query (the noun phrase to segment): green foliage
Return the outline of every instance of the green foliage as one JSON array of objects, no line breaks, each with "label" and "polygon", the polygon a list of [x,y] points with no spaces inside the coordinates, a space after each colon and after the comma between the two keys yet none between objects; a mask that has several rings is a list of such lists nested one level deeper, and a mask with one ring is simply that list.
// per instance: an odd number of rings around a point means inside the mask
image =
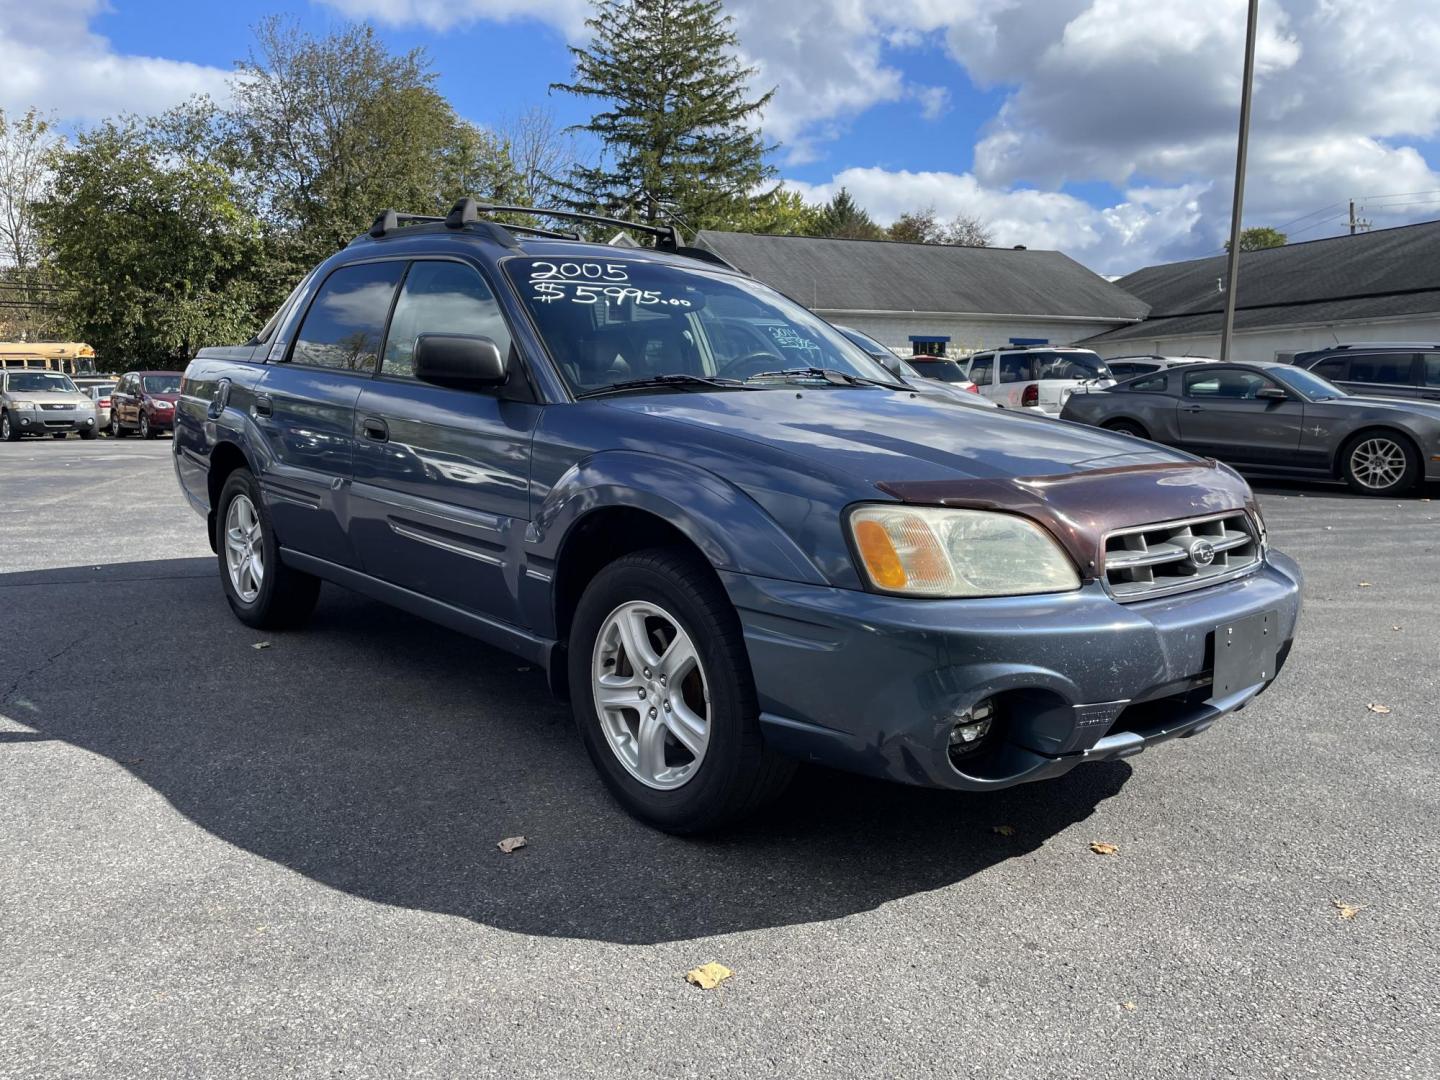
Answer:
[{"label": "green foliage", "polygon": [[887,230],[887,237],[892,240],[915,243],[989,247],[992,241],[988,228],[978,219],[959,214],[947,224],[939,220],[933,206],[921,210],[902,214]]},{"label": "green foliage", "polygon": [[105,122],[53,156],[53,193],[35,206],[37,225],[59,287],[60,318],[70,337],[91,343],[106,367],[179,366],[202,345],[243,340],[253,334],[259,288],[256,271],[264,254],[260,222],[245,209],[234,181],[220,164],[176,151],[167,135],[132,118]]},{"label": "green foliage", "polygon": [[419,213],[445,213],[461,194],[489,200],[517,192],[519,181],[504,142],[460,118],[434,87],[435,76],[424,49],[391,54],[369,26],[351,25],[320,39],[302,31],[294,21],[273,16],[256,27],[257,50],[241,63],[232,86],[233,104],[222,120],[223,137],[250,196],[274,238],[282,242],[294,277],[368,228],[378,212],[388,207]]},{"label": "green foliage", "polygon": [[821,211],[817,235],[835,238],[877,240],[886,238],[886,232],[875,223],[868,213],[856,204],[848,190],[842,187]]},{"label": "green foliage", "polygon": [[[1271,227],[1254,227],[1241,230],[1240,237],[1240,252],[1254,251],[1286,245],[1288,238],[1286,234]],[[1224,246],[1227,253],[1230,249],[1230,243],[1227,239]]]},{"label": "green foliage", "polygon": [[807,201],[797,192],[782,188],[777,189],[752,201],[748,207],[731,217],[726,227],[734,231],[786,235],[819,235],[823,208]]},{"label": "green foliage", "polygon": [[639,208],[651,222],[663,219],[667,210],[686,228],[724,227],[754,211],[758,193],[776,172],[764,160],[767,148],[755,123],[774,91],[751,98],[747,84],[755,72],[736,59],[737,39],[719,0],[595,0],[593,16],[586,22],[593,36],[587,46],[571,48],[576,70],[571,82],[554,84],[553,88],[602,103],[588,124],[578,126],[600,142],[605,150],[598,164],[574,167],[565,183],[567,202],[579,209],[631,213]]}]

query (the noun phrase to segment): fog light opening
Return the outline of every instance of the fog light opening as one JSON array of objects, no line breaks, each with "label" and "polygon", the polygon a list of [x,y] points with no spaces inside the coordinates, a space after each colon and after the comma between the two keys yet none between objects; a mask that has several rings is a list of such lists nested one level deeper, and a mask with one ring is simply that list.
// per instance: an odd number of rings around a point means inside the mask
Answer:
[{"label": "fog light opening", "polygon": [[996,704],[993,698],[985,698],[955,716],[948,740],[948,753],[953,762],[973,758],[991,745],[997,722]]}]

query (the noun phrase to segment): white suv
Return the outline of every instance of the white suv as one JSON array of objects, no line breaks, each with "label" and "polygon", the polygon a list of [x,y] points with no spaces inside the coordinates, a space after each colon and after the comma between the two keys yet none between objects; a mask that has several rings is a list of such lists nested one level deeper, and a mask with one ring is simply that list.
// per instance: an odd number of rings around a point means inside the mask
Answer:
[{"label": "white suv", "polygon": [[978,387],[981,394],[1004,408],[1033,408],[1050,416],[1058,416],[1070,394],[1080,388],[1102,388],[1115,384],[1110,370],[1095,352],[1083,348],[1046,346],[1005,349],[977,353],[970,358],[967,375]]}]

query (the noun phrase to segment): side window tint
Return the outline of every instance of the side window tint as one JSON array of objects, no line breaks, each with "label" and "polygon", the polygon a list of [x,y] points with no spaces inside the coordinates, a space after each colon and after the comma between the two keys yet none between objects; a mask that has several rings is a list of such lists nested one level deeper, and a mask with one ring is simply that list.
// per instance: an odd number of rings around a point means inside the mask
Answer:
[{"label": "side window tint", "polygon": [[1162,393],[1166,391],[1168,379],[1166,374],[1162,373],[1145,378],[1140,378],[1124,387],[1129,391],[1142,392],[1157,392]]},{"label": "side window tint", "polygon": [[511,344],[510,334],[494,294],[475,270],[463,264],[443,261],[420,261],[412,264],[404,283],[387,338],[381,372],[386,375],[407,376],[413,375],[413,357],[416,341],[420,334],[429,333],[488,337],[494,341],[503,355],[508,354]]},{"label": "side window tint", "polygon": [[1425,385],[1429,387],[1440,387],[1440,356],[1425,356]]},{"label": "side window tint", "polygon": [[992,381],[993,359],[993,354],[983,354],[975,356],[970,365],[968,378],[981,387],[990,385]]},{"label": "side window tint", "polygon": [[1315,373],[1332,381],[1344,381],[1347,376],[1348,359],[1336,357],[1323,361],[1312,368]]},{"label": "side window tint", "polygon": [[1357,356],[1350,360],[1349,381],[1377,384],[1409,384],[1411,380],[1412,354],[1381,355]]},{"label": "side window tint", "polygon": [[404,269],[403,262],[394,261],[347,266],[337,269],[324,282],[305,316],[296,336],[292,357],[293,363],[326,368],[373,372],[395,288]]},{"label": "side window tint", "polygon": [[1237,400],[1255,399],[1257,392],[1262,388],[1275,385],[1266,378],[1256,373],[1232,369],[1187,375],[1185,381],[1186,394],[1190,397]]},{"label": "side window tint", "polygon": [[1030,369],[1030,357],[1025,353],[1001,354],[999,370],[999,383],[1009,383],[1023,381],[1031,378]]}]

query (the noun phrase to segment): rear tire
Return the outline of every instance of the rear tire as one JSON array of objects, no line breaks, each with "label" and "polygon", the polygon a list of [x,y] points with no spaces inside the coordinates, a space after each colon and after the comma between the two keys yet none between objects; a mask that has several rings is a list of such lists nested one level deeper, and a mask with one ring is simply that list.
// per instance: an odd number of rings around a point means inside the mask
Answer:
[{"label": "rear tire", "polygon": [[109,430],[111,436],[117,438],[125,437],[128,433],[121,424],[118,414],[112,413]]},{"label": "rear tire", "polygon": [[1341,468],[1343,476],[1352,490],[1365,495],[1392,496],[1408,490],[1416,484],[1420,476],[1421,464],[1419,453],[1407,438],[1392,431],[1371,430],[1358,433],[1346,444],[1341,454]]},{"label": "rear tire", "polygon": [[1131,421],[1119,420],[1104,425],[1105,429],[1117,433],[1129,435],[1137,438],[1149,440],[1150,436],[1148,432],[1138,424]]},{"label": "rear tire", "polygon": [[320,579],[282,564],[275,534],[255,478],[248,468],[234,470],[225,482],[217,505],[215,542],[223,591],[234,615],[249,626],[269,630],[287,629],[301,626],[310,615],[318,598]]},{"label": "rear tire", "polygon": [[[589,755],[613,795],[630,814],[659,829],[676,834],[692,834],[716,829],[749,815],[781,792],[794,772],[794,762],[767,747],[760,732],[758,703],[739,618],[708,566],[681,551],[659,548],[624,556],[599,572],[586,589],[575,612],[568,650],[570,695],[576,723]],[[645,719],[654,710],[659,739],[659,768],[642,769]],[[667,684],[659,675],[669,670],[683,633],[693,648],[693,662],[674,669],[685,673]],[[625,689],[611,692],[627,701],[599,712],[596,698],[604,689],[602,678]],[[676,736],[677,725],[698,719],[685,730],[702,747],[699,757]],[[617,621],[637,612],[644,644]],[[659,659],[651,669],[644,666],[647,647]],[[621,757],[626,746],[634,750],[634,762]],[[634,707],[627,703],[632,683],[636,695]],[[639,661],[630,665],[631,640]],[[666,640],[667,624],[675,633]]]}]

